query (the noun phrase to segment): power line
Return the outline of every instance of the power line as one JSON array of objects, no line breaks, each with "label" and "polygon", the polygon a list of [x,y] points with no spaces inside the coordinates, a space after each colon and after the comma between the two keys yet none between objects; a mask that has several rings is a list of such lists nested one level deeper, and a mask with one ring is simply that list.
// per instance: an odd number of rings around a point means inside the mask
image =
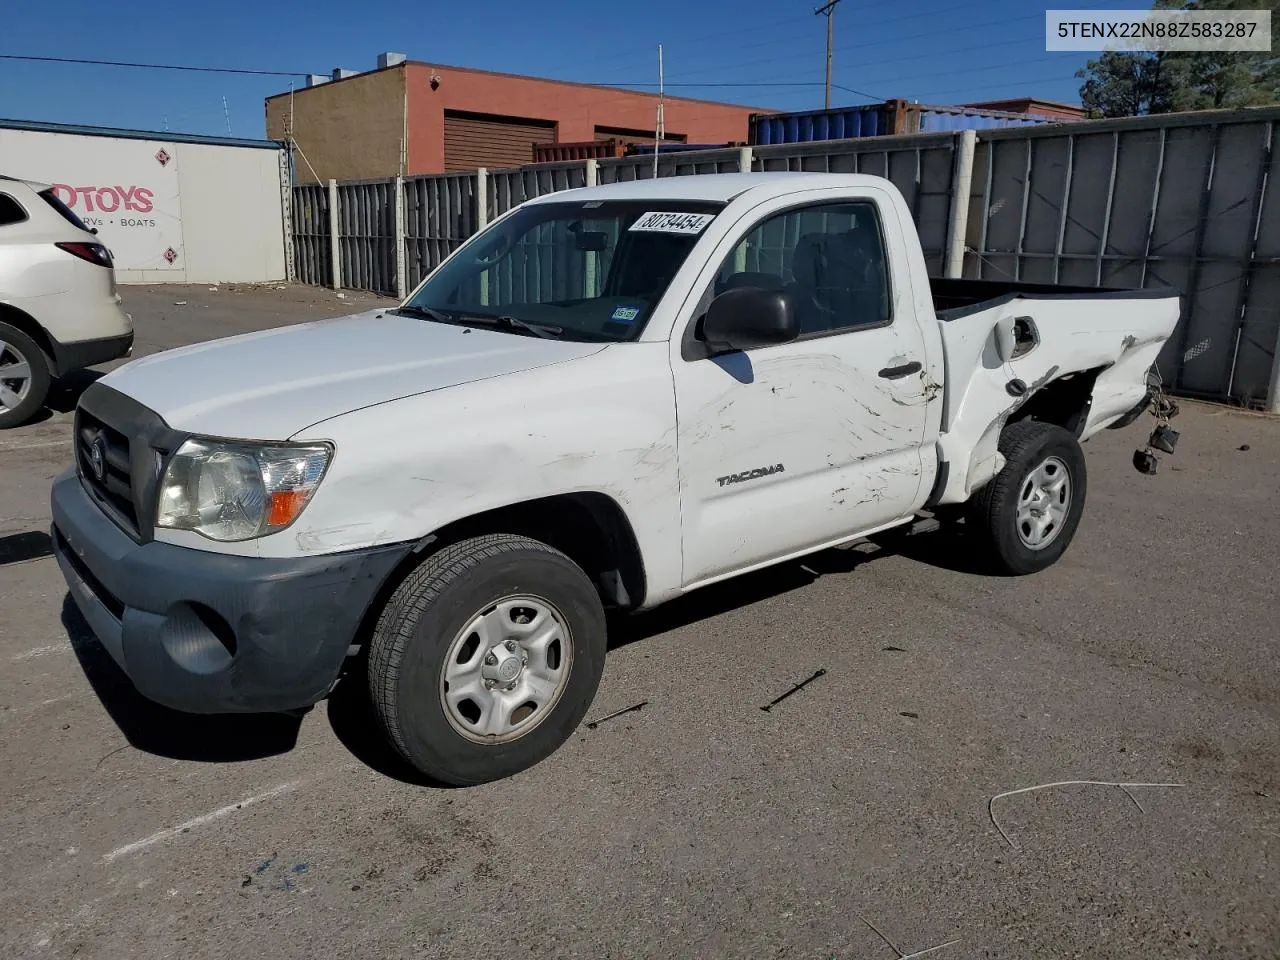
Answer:
[{"label": "power line", "polygon": [[209,73],[288,77],[292,78],[308,76],[315,71],[299,72],[290,72],[220,67],[207,67],[187,65],[113,61],[92,59],[4,54],[0,54],[0,60],[89,65]]}]

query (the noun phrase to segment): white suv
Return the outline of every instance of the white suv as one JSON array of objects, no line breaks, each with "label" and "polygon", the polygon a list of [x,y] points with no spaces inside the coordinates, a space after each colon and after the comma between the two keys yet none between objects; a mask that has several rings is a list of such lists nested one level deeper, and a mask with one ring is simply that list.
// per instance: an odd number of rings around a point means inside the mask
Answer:
[{"label": "white suv", "polygon": [[0,176],[0,429],[24,424],[43,406],[52,378],[131,354],[134,336],[131,322],[119,302],[111,253],[47,185]]}]

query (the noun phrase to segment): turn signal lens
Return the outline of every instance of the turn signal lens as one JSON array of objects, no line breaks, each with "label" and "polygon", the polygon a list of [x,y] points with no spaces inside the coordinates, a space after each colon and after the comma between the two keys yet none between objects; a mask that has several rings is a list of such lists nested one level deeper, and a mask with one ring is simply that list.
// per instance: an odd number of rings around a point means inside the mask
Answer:
[{"label": "turn signal lens", "polygon": [[285,527],[293,522],[306,504],[310,496],[311,490],[307,489],[296,489],[272,493],[267,523],[268,527]]}]

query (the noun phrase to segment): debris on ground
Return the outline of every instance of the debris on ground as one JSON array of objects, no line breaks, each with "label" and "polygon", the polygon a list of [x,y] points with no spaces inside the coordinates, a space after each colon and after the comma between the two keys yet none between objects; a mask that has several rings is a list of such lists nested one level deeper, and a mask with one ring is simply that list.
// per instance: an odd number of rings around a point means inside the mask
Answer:
[{"label": "debris on ground", "polygon": [[595,729],[602,723],[631,712],[638,712],[650,702],[646,700],[614,712],[598,719],[587,723],[586,725],[588,729]]},{"label": "debris on ground", "polygon": [[1015,795],[1063,786],[1078,785],[1109,786],[1121,789],[1129,798],[1141,813],[1146,814],[1145,810],[1129,788],[1180,788],[1185,785],[1178,783],[1148,783],[1072,780],[1047,783],[1008,791],[993,796],[988,803],[989,818],[1007,844],[1014,850],[1020,849],[1000,825],[994,814],[994,805],[997,800]]},{"label": "debris on ground", "polygon": [[770,712],[772,708],[781,702],[799,691],[820,677],[826,674],[825,668],[819,668],[815,673],[806,679],[800,682],[784,693],[772,701],[767,705],[760,707],[763,712]]}]

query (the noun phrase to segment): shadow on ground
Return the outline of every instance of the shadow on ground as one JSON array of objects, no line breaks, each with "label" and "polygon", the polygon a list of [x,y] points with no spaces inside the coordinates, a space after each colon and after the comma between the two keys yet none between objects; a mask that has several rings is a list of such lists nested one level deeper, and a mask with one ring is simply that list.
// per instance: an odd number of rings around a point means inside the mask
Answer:
[{"label": "shadow on ground", "polygon": [[25,562],[32,560],[53,556],[52,542],[48,533],[44,531],[32,531],[22,533],[0,536],[0,566]]},{"label": "shadow on ground", "polygon": [[[64,599],[62,619],[84,673],[115,723],[134,748],[168,758],[209,762],[232,762],[263,758],[287,752],[295,747],[302,718],[279,714],[201,716],[176,712],[143,698],[97,641],[69,595]],[[965,547],[963,534],[945,529],[928,534],[882,538],[881,542],[825,551],[704,588],[645,614],[610,616],[609,649],[613,650],[799,589],[821,577],[851,573],[863,564],[896,554],[935,566],[979,575],[982,571],[973,551]],[[327,712],[333,733],[357,759],[386,776],[411,785],[444,787],[412,769],[386,741],[369,699],[364,658],[356,658],[327,701]]]},{"label": "shadow on ground", "polygon": [[[821,577],[851,573],[863,564],[891,555],[905,555],[924,563],[968,573],[981,573],[972,549],[966,549],[961,534],[946,529],[928,534],[886,537],[882,543],[867,543],[826,551],[712,585],[646,613],[635,615],[611,615],[609,622],[609,647],[610,651],[802,588]],[[330,725],[335,735],[356,758],[381,774],[414,786],[443,787],[421,774],[404,761],[384,737],[370,701],[364,657],[356,659],[329,698],[327,706]]]},{"label": "shadow on ground", "polygon": [[52,383],[46,402],[46,407],[54,412],[65,413],[74,411],[80,398],[87,388],[107,374],[102,371],[86,369],[72,372]]},{"label": "shadow on ground", "polygon": [[208,716],[181,713],[152,702],[141,695],[94,636],[69,594],[64,599],[61,618],[81,667],[98,697],[131,746],[141,751],[172,759],[219,763],[238,762],[263,758],[289,752],[296,744],[302,717],[282,714],[243,714]]},{"label": "shadow on ground", "polygon": [[388,741],[383,733],[368,692],[365,656],[353,659],[350,670],[340,681],[328,698],[327,711],[332,731],[338,739],[354,757],[378,773],[406,784],[441,789],[453,789],[450,785],[442,784],[422,774],[405,761]]}]

